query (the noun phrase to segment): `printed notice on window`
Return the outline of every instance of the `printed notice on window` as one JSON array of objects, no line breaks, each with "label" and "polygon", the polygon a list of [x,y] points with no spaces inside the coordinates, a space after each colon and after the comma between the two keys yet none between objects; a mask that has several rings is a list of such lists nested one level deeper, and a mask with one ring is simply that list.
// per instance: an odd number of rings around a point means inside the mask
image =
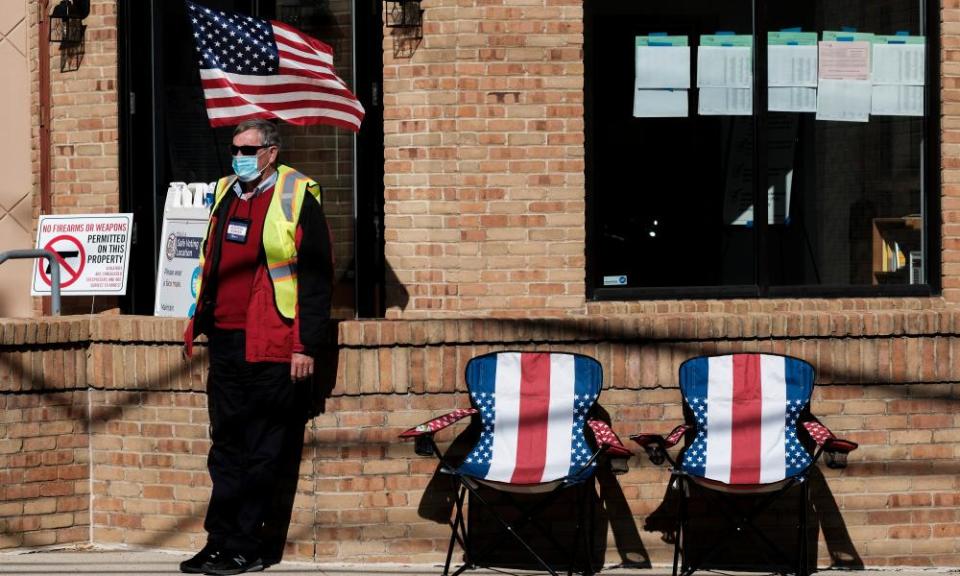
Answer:
[{"label": "printed notice on window", "polygon": [[821,41],[819,45],[819,76],[816,119],[821,120],[856,122],[868,122],[871,109],[872,86],[870,68],[871,43],[867,41]]},{"label": "printed notice on window", "polygon": [[805,87],[770,87],[768,90],[768,110],[774,112],[816,112],[817,104],[817,89]]},{"label": "printed notice on window", "polygon": [[635,47],[635,71],[637,88],[662,89],[690,89],[690,46],[661,46],[639,45]]},{"label": "printed notice on window", "polygon": [[[922,37],[909,37],[908,40],[918,39],[921,43],[877,44],[873,46],[872,78],[873,82],[871,115],[908,116],[922,117],[924,113],[925,55],[925,46],[922,42]],[[904,42],[895,36],[893,41]]]},{"label": "printed notice on window", "polygon": [[637,87],[634,92],[633,116],[638,118],[643,117],[665,118],[670,117],[688,117],[688,90],[646,89]]},{"label": "printed notice on window", "polygon": [[734,88],[701,88],[699,92],[698,113],[703,116],[719,115],[724,116],[752,116],[753,93],[752,89]]},{"label": "printed notice on window", "polygon": [[633,104],[633,116],[638,118],[643,117],[688,117],[688,90],[691,84],[690,75],[690,49],[687,36],[652,36],[637,36],[635,40],[635,82]]},{"label": "printed notice on window", "polygon": [[848,42],[844,41],[821,41],[819,45],[819,80],[870,80],[870,63],[871,43],[864,41]]},{"label": "printed notice on window", "polygon": [[769,79],[768,100],[768,110],[776,112],[816,112],[816,87],[818,83],[818,55],[816,43],[808,45],[770,45],[768,55],[768,75]]},{"label": "printed notice on window", "polygon": [[816,46],[770,45],[768,49],[768,67],[769,87],[817,87],[818,54]]},{"label": "printed notice on window", "polygon": [[880,85],[873,87],[871,110],[871,115],[900,116],[913,116],[922,117],[924,113],[924,86],[898,85]]},{"label": "printed notice on window", "polygon": [[873,84],[878,85],[906,85],[923,86],[925,82],[924,74],[925,66],[925,46],[921,44],[875,44],[873,48]]},{"label": "printed notice on window", "polygon": [[872,83],[868,80],[834,80],[827,79],[821,80],[818,91],[816,120],[826,120],[856,122],[868,122],[871,108]]},{"label": "printed notice on window", "polygon": [[701,88],[752,88],[752,48],[740,46],[701,46],[698,50],[697,75],[697,86]]}]

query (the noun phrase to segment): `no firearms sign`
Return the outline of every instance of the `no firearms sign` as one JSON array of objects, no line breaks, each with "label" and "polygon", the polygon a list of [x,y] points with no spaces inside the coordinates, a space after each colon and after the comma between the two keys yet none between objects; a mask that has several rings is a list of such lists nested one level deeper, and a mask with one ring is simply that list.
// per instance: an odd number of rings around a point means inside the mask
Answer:
[{"label": "no firearms sign", "polygon": [[[54,252],[60,271],[61,295],[124,295],[126,290],[130,237],[132,226],[132,214],[92,214],[88,215],[40,215],[36,247]],[[31,292],[34,296],[51,294],[52,279],[49,262],[45,259],[39,259],[35,268]]]}]

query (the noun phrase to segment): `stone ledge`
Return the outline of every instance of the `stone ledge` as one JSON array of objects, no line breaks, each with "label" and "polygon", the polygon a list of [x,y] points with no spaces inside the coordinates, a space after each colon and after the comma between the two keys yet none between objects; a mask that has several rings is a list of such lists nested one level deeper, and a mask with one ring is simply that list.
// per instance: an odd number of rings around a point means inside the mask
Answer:
[{"label": "stone ledge", "polygon": [[90,316],[74,316],[72,317],[49,317],[34,319],[0,319],[0,346],[23,346],[89,342],[90,336]]},{"label": "stone ledge", "polygon": [[[960,329],[960,309],[821,311],[753,313],[669,313],[652,315],[600,316],[580,318],[507,319],[489,318],[402,320],[346,320],[339,323],[338,340],[341,347],[427,346],[446,344],[498,344],[552,342],[651,341],[707,341],[714,340],[791,339],[911,336],[952,336]],[[43,346],[70,343],[112,342],[138,344],[181,344],[187,320],[178,318],[160,318],[149,316],[84,316],[24,319],[5,319],[0,322],[0,347]]]},{"label": "stone ledge", "polygon": [[844,312],[787,312],[738,314],[726,313],[680,313],[643,316],[618,316],[581,318],[408,320],[363,320],[342,322],[339,327],[339,342],[342,347],[359,348],[393,346],[428,346],[446,344],[497,344],[555,342],[587,342],[702,341],[719,340],[853,338],[912,336],[952,336],[960,326],[960,310],[939,310],[848,311]]},{"label": "stone ledge", "polygon": [[184,341],[182,336],[189,320],[181,318],[169,318],[149,316],[102,316],[94,319],[90,326],[90,340],[97,342],[179,343]]}]

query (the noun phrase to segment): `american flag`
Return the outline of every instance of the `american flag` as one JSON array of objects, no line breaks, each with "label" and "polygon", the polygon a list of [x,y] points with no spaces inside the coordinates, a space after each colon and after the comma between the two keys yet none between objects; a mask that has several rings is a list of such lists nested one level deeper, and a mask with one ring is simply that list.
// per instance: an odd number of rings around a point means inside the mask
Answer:
[{"label": "american flag", "polygon": [[333,70],[333,51],[329,46],[283,23],[208,8],[187,1],[188,17],[191,21],[207,111],[211,126],[230,126],[252,118],[277,118],[296,125],[330,124],[358,131],[365,109]]},{"label": "american flag", "polygon": [[684,399],[696,419],[697,436],[683,455],[682,468],[691,475],[734,485],[751,486],[772,483],[803,474],[813,461],[797,436],[798,420],[809,401],[813,384],[813,370],[809,364],[793,358],[762,354],[736,354],[692,359],[683,364],[680,373],[680,384]]},{"label": "american flag", "polygon": [[595,469],[594,452],[584,435],[588,412],[597,400],[602,384],[602,370],[598,363],[586,357],[559,353],[535,353],[503,352],[475,358],[467,367],[467,381],[473,405],[481,413],[482,427],[478,441],[459,468],[460,473],[477,478],[514,484],[535,484],[566,478],[588,477]]}]

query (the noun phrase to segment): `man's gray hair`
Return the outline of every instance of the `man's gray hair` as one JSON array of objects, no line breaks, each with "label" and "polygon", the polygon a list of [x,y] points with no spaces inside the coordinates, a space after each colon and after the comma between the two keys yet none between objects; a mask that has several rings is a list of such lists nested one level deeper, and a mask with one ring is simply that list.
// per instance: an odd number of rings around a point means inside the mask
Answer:
[{"label": "man's gray hair", "polygon": [[266,146],[276,146],[279,148],[281,144],[281,140],[279,132],[275,125],[267,120],[259,119],[253,119],[242,122],[238,125],[234,131],[233,136],[237,136],[241,133],[251,129],[256,129],[260,133],[261,139],[261,145]]}]

